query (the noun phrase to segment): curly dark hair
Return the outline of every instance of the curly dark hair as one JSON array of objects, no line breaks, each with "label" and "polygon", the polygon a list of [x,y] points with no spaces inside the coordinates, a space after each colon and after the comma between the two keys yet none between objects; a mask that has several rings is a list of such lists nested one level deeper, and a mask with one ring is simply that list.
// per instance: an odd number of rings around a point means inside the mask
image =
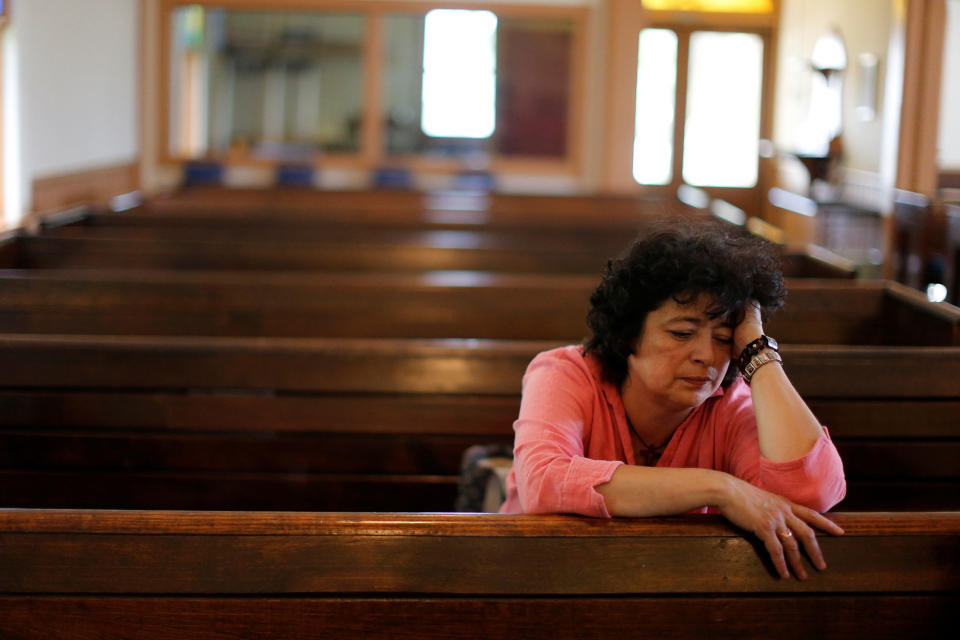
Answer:
[{"label": "curly dark hair", "polygon": [[[622,257],[608,261],[601,283],[591,296],[587,322],[593,335],[585,341],[585,351],[594,354],[600,362],[604,378],[620,387],[627,377],[627,360],[634,350],[648,313],[659,308],[670,296],[680,304],[693,303],[701,293],[709,294],[715,302],[710,317],[722,317],[733,327],[743,319],[746,301],[756,299],[761,307],[761,317],[765,322],[774,310],[782,306],[785,295],[781,265],[781,250],[774,245],[738,227],[715,220],[672,219],[655,222],[636,239]],[[732,362],[722,383],[727,387],[738,375],[737,365]]]}]

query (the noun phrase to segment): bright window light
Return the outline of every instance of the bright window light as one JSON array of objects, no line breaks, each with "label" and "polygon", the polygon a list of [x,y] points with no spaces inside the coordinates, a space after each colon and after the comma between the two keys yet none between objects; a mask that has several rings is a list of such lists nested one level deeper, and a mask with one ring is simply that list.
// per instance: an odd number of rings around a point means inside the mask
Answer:
[{"label": "bright window light", "polygon": [[763,42],[761,36],[745,33],[696,32],[691,35],[682,175],[685,182],[698,186],[751,187],[757,184],[763,60]]},{"label": "bright window light", "polygon": [[497,15],[489,11],[453,10],[440,9],[428,12],[425,16],[421,127],[425,134],[432,137],[489,138],[495,130],[496,54]]},{"label": "bright window light", "polygon": [[669,184],[672,180],[673,146],[677,60],[677,36],[675,32],[664,29],[645,29],[640,32],[639,40],[633,172],[635,180],[640,184],[651,185]]}]

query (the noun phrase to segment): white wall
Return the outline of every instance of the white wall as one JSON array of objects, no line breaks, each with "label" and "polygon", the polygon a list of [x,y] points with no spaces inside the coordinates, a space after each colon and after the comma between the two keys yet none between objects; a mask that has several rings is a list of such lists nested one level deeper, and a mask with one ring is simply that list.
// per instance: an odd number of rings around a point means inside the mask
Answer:
[{"label": "white wall", "polygon": [[[8,36],[15,51],[12,63],[16,67],[7,90],[18,104],[19,123],[7,123],[18,131],[19,145],[18,156],[20,204],[16,207],[22,215],[29,211],[31,186],[34,179],[133,162],[139,157],[138,124],[138,0],[29,0],[16,3]],[[16,224],[18,212],[7,210],[8,223]]]},{"label": "white wall", "polygon": [[[835,27],[844,40],[848,62],[846,71],[842,72],[843,92],[843,166],[860,171],[879,172],[883,137],[883,121],[886,105],[883,100],[888,46],[894,22],[895,2],[888,0],[782,0],[775,105],[775,142],[781,151],[794,151],[802,141],[796,139],[808,114],[812,76],[809,63],[814,45],[819,37]],[[861,80],[857,57],[861,53],[876,54],[879,59],[876,88],[877,103],[874,118],[864,121],[857,112]]]},{"label": "white wall", "polygon": [[960,170],[960,0],[947,0],[947,20],[942,75],[941,98],[938,145],[938,165],[941,170]]}]

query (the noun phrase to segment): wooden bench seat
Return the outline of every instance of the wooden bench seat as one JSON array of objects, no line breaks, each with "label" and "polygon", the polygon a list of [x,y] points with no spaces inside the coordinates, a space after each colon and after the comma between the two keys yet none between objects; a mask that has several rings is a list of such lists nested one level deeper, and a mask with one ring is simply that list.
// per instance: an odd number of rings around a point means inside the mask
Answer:
[{"label": "wooden bench seat", "polygon": [[[593,254],[604,264],[607,258],[619,255],[656,215],[651,214],[623,220],[616,218],[597,223],[585,215],[580,225],[542,221],[527,224],[516,220],[506,223],[425,212],[410,215],[397,220],[369,218],[329,220],[321,213],[315,217],[289,214],[273,215],[265,213],[237,216],[202,211],[182,214],[166,214],[129,212],[102,214],[81,210],[66,213],[65,217],[48,221],[42,228],[44,237],[172,242],[192,241],[200,238],[222,242],[272,242],[277,249],[292,241],[294,247],[306,242],[328,245],[350,245],[362,250],[384,245],[436,249],[521,250],[536,253],[555,251]],[[784,269],[790,275],[796,277],[835,278],[856,278],[856,266],[851,262],[815,245],[791,245],[784,248]],[[695,212],[688,215],[702,217],[703,213]]]},{"label": "wooden bench seat", "polygon": [[[609,258],[619,253],[606,245],[594,247],[569,243],[563,247],[527,246],[515,241],[505,246],[492,246],[479,239],[475,245],[461,237],[449,242],[440,239],[432,245],[422,246],[389,243],[385,244],[299,241],[214,239],[130,239],[77,235],[63,237],[18,235],[0,246],[0,268],[82,268],[276,271],[325,270],[343,271],[414,272],[433,270],[474,270],[525,273],[600,274]],[[856,273],[849,267],[800,250],[785,260],[786,275],[800,277],[852,277]],[[624,236],[624,247],[632,236]]]},{"label": "wooden bench seat", "polygon": [[376,514],[145,512],[1,510],[0,527],[0,635],[25,640],[141,638],[207,640],[226,638],[458,638],[463,637],[536,638],[631,637],[640,628],[651,637],[692,638],[830,638],[947,637],[960,596],[960,513],[839,513],[831,516],[847,533],[818,539],[830,568],[803,581],[776,578],[761,546],[719,518],[707,516],[605,521],[567,516],[492,516],[453,514]]},{"label": "wooden bench seat", "polygon": [[[585,318],[590,296],[600,280],[595,276],[520,275],[468,272],[436,272],[416,274],[142,272],[113,270],[50,270],[0,270],[0,333],[50,333],[306,337],[465,337],[499,339],[545,339],[578,342],[588,333]],[[928,302],[920,294],[896,283],[795,279],[788,282],[787,304],[770,325],[771,334],[786,343],[870,345],[960,345],[960,309]]]},{"label": "wooden bench seat", "polygon": [[[159,508],[378,510],[447,510],[454,501],[460,450],[477,442],[511,442],[523,371],[534,354],[557,343],[538,341],[300,339],[4,335],[0,343],[0,504],[11,506]],[[833,435],[845,460],[850,489],[844,509],[956,509],[960,475],[960,391],[960,354],[956,348],[787,345],[782,349],[792,381]]]},{"label": "wooden bench seat", "polygon": [[223,212],[165,213],[131,211],[104,213],[83,209],[45,219],[39,230],[45,236],[70,237],[102,237],[137,240],[180,240],[201,237],[213,239],[331,242],[354,244],[395,244],[419,246],[576,248],[586,246],[606,248],[612,256],[621,250],[650,222],[651,216],[594,224],[587,218],[579,225],[484,221],[464,216],[446,215],[442,216],[429,212],[414,213],[397,219],[380,220],[371,216],[340,219],[335,217],[261,213],[245,215],[227,215]]},{"label": "wooden bench seat", "polygon": [[559,195],[539,195],[467,192],[458,191],[334,190],[287,189],[241,189],[211,187],[183,189],[176,193],[150,198],[142,208],[156,213],[181,213],[214,212],[232,216],[267,212],[346,219],[367,216],[386,221],[424,212],[485,214],[487,221],[571,223],[581,224],[585,218],[593,218],[599,224],[633,219],[651,212],[672,213],[688,211],[688,207],[673,198],[628,196],[607,194]]}]

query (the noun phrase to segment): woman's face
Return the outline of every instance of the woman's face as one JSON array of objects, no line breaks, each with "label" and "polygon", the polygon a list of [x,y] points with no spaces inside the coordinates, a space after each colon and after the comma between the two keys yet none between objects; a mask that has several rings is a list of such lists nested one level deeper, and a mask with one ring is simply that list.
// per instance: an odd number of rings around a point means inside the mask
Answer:
[{"label": "woman's face", "polygon": [[624,393],[638,394],[638,400],[655,403],[665,410],[681,411],[699,406],[719,388],[731,361],[733,328],[721,317],[710,319],[707,313],[713,300],[707,295],[701,295],[690,304],[681,305],[670,297],[658,308],[648,314],[634,352],[628,359],[628,375],[623,388]]}]

